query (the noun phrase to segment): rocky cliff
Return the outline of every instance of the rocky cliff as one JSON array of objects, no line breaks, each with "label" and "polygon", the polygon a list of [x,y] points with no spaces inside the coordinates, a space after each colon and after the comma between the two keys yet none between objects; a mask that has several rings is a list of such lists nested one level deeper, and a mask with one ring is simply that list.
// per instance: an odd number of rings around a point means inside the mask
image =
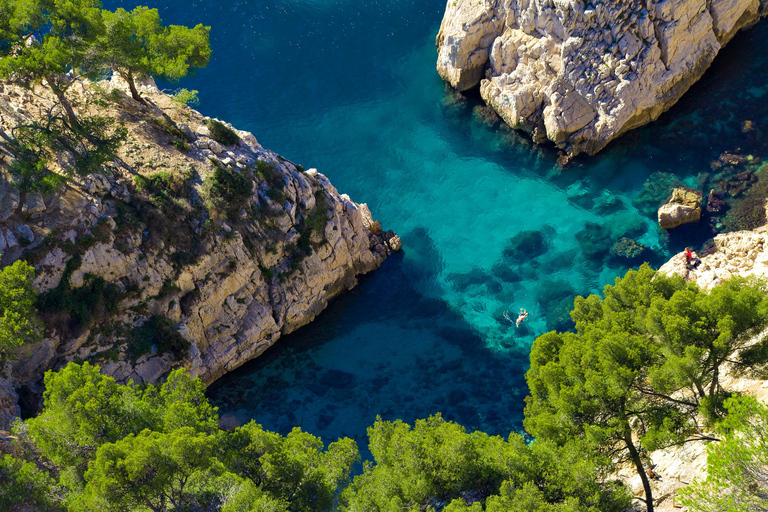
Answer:
[{"label": "rocky cliff", "polygon": [[[155,382],[172,368],[185,367],[207,384],[262,353],[282,336],[310,322],[337,294],[356,285],[357,276],[378,268],[392,248],[399,249],[399,240],[392,232],[384,234],[365,204],[357,204],[314,169],[307,170],[262,147],[252,134],[217,124],[159,91],[152,82],[141,87],[147,106],[132,100],[124,82],[75,85],[75,105],[82,116],[98,114],[119,120],[127,129],[127,139],[116,158],[102,173],[74,179],[53,195],[21,194],[10,185],[5,172],[14,156],[4,151],[0,184],[0,250],[4,265],[21,258],[35,265],[47,337],[39,344],[26,348],[13,364],[13,378],[19,383],[34,382],[45,371],[71,360],[92,361],[120,381]],[[0,131],[8,137],[14,127],[46,118],[54,102],[43,88],[30,92],[5,84],[0,92]],[[72,165],[70,155],[59,154],[52,170],[63,173]],[[215,140],[223,134],[235,135],[228,146]]]},{"label": "rocky cliff", "polygon": [[768,13],[768,0],[626,0],[606,2],[601,0],[449,0],[436,42],[438,49],[437,71],[456,89],[465,90],[479,85],[482,97],[510,126],[530,132],[537,142],[549,140],[572,155],[583,152],[594,154],[624,132],[652,121],[673,105],[704,73],[720,50],[740,29],[751,26]]}]

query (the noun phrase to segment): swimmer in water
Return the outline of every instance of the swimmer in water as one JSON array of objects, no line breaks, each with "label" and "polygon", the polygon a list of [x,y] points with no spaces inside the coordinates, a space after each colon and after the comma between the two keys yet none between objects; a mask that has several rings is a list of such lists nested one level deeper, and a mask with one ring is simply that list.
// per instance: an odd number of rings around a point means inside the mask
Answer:
[{"label": "swimmer in water", "polygon": [[526,319],[528,315],[527,311],[521,307],[520,312],[520,313],[515,323],[516,323],[516,327],[519,327],[520,323]]}]

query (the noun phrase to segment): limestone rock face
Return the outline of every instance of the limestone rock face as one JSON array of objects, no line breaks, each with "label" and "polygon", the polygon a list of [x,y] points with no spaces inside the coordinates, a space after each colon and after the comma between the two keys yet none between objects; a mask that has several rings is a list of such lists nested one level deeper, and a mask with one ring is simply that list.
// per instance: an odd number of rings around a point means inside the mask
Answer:
[{"label": "limestone rock face", "polygon": [[[38,381],[45,371],[76,360],[93,362],[121,382],[158,382],[173,368],[184,367],[208,384],[263,352],[281,337],[312,321],[335,296],[357,285],[357,276],[376,269],[401,242],[393,232],[384,232],[365,204],[357,204],[314,168],[307,171],[261,146],[253,135],[228,125],[240,138],[239,143],[228,147],[212,139],[201,113],[175,103],[148,81],[139,89],[150,105],[142,105],[130,98],[126,84],[117,79],[93,89],[87,82],[77,89],[79,109],[97,108],[93,97],[111,89],[121,98],[97,113],[127,120],[128,137],[116,161],[101,173],[77,179],[52,196],[27,195],[22,209],[19,194],[8,183],[5,157],[0,164],[0,241],[3,266],[23,257],[36,266],[36,286],[42,293],[57,289],[66,278],[71,288],[86,287],[98,279],[113,291],[113,308],[95,313],[78,327],[48,321],[47,332],[54,335],[20,352],[12,367],[13,386],[0,378],[0,430],[17,411],[5,412],[15,400],[12,387]],[[16,125],[43,115],[51,101],[41,87],[34,94],[0,83],[0,132],[8,132]],[[213,193],[221,172],[247,180],[236,206]],[[182,349],[168,350],[157,337],[141,346],[137,332],[148,334],[147,325],[166,325],[180,336]],[[54,164],[66,169],[66,154]]]},{"label": "limestone rock face", "polygon": [[479,85],[482,97],[511,126],[532,133],[535,141],[548,139],[572,155],[583,152],[594,154],[625,131],[653,121],[674,104],[707,69],[721,48],[741,29],[752,25],[768,12],[768,0],[629,0],[625,2],[584,2],[577,0],[449,0],[436,41],[438,49],[437,71],[454,88],[465,90]]},{"label": "limestone rock face", "polygon": [[672,229],[681,225],[698,222],[701,217],[702,194],[700,192],[680,187],[674,189],[671,198],[663,205],[658,209],[658,221],[660,226],[664,229]]},{"label": "limestone rock face", "polygon": [[768,278],[768,226],[764,226],[753,231],[742,231],[717,235],[696,268],[689,271],[685,267],[682,253],[678,254],[662,266],[659,271],[669,275],[675,274],[680,275],[694,281],[702,288],[708,290],[732,276],[737,275],[746,277],[753,275],[763,278]]}]

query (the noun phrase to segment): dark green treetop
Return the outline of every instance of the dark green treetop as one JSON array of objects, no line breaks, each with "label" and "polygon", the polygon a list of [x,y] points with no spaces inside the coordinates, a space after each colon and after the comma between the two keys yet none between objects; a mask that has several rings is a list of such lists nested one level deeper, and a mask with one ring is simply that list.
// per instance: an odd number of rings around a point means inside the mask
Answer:
[{"label": "dark green treetop", "polygon": [[600,446],[602,452],[620,461],[627,460],[633,463],[644,485],[648,510],[653,510],[653,499],[642,456],[643,452],[702,438],[699,418],[712,419],[722,413],[722,402],[729,394],[720,384],[721,367],[727,360],[755,370],[766,363],[764,340],[759,340],[750,352],[739,352],[766,324],[768,303],[763,284],[736,278],[706,293],[681,278],[659,275],[645,265],[604,288],[604,297],[577,298],[572,315],[576,325],[576,333],[548,333],[536,339],[531,351],[531,368],[526,376],[531,392],[527,399],[525,427],[533,436],[562,443],[569,439],[583,437]]},{"label": "dark green treetop", "polygon": [[144,102],[135,86],[135,80],[147,76],[152,76],[175,80],[185,77],[191,68],[206,66],[211,54],[209,39],[210,28],[200,24],[192,28],[177,25],[163,26],[157,10],[139,6],[129,12],[121,8],[113,12],[105,10],[102,13],[106,30],[99,42],[98,47],[103,64],[117,73],[128,82],[132,96],[137,101]]}]

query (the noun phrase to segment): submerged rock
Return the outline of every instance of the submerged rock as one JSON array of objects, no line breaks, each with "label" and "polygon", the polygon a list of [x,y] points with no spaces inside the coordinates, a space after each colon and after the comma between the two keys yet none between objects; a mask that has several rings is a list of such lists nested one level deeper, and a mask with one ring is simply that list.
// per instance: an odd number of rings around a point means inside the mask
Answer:
[{"label": "submerged rock", "polygon": [[570,154],[597,152],[622,133],[655,120],[668,109],[702,76],[722,47],[741,29],[752,25],[768,12],[766,0],[635,0],[592,4],[576,0],[518,0],[478,2],[474,0],[448,1],[436,43],[438,48],[437,71],[450,85],[461,91],[479,86],[482,97],[510,126],[526,131],[538,142],[549,140]]},{"label": "submerged rock", "polygon": [[521,262],[538,257],[544,254],[548,251],[549,245],[548,241],[542,230],[526,230],[519,233],[511,238],[503,252],[503,257],[508,260],[515,263]]},{"label": "submerged rock", "polygon": [[583,254],[586,259],[594,261],[601,261],[609,252],[612,245],[612,235],[610,230],[603,225],[591,222],[587,222],[584,229],[575,235]]},{"label": "submerged rock", "polygon": [[638,258],[644,253],[647,248],[646,246],[630,238],[623,237],[613,245],[610,251],[611,255],[630,260]]}]

